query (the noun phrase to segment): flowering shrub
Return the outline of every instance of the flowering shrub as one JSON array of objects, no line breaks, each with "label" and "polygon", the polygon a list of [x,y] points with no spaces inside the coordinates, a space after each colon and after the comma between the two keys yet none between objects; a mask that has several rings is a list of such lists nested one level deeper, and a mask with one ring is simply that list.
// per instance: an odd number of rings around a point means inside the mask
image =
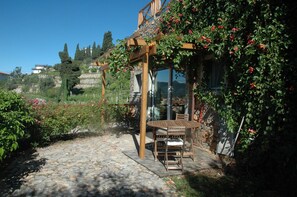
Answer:
[{"label": "flowering shrub", "polygon": [[101,107],[97,103],[79,104],[58,104],[54,103],[40,104],[37,102],[33,102],[32,108],[34,109],[35,125],[35,129],[31,133],[31,139],[34,143],[39,144],[45,144],[51,141],[52,137],[58,137],[71,132],[71,130],[78,129],[84,130],[85,129],[101,129],[100,119]]},{"label": "flowering shrub", "polygon": [[21,97],[15,93],[6,91],[0,90],[0,161],[6,157],[10,152],[14,151],[18,148],[19,144],[18,143],[20,139],[23,139],[28,132],[27,127],[33,123],[33,118],[29,108]]}]

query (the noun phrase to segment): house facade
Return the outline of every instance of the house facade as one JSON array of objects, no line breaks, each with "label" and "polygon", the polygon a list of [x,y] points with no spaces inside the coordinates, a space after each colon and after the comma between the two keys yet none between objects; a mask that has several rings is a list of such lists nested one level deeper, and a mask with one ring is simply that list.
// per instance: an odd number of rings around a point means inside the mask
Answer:
[{"label": "house facade", "polygon": [[9,74],[2,72],[0,72],[0,81],[3,80],[7,79],[9,76]]},{"label": "house facade", "polygon": [[34,69],[33,67],[32,69],[32,73],[35,74],[39,74],[42,70],[46,70],[46,67],[48,66],[42,65],[35,65]]}]

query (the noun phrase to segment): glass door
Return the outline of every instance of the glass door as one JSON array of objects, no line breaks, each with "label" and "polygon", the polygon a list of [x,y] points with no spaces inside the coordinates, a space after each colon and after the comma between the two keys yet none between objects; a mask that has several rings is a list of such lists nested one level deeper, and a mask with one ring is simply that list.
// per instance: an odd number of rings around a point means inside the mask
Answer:
[{"label": "glass door", "polygon": [[152,116],[154,120],[175,119],[175,113],[185,113],[186,95],[187,91],[186,86],[186,80],[183,74],[178,74],[174,69],[171,76],[170,69],[165,69],[156,72],[154,76],[153,85],[153,90],[152,109],[153,113]]}]

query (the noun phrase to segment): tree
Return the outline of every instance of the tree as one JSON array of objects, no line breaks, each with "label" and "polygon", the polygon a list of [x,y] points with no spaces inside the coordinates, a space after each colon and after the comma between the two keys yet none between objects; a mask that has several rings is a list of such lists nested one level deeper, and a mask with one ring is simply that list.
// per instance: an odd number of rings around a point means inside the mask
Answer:
[{"label": "tree", "polygon": [[64,51],[63,49],[64,53],[66,53],[68,56],[68,47],[66,42],[64,45]]},{"label": "tree", "polygon": [[6,82],[6,87],[8,90],[12,90],[17,88],[20,83],[21,85],[23,77],[25,76],[21,71],[21,67],[16,67],[10,74],[10,76],[8,80]]},{"label": "tree", "polygon": [[21,67],[17,67],[11,72],[10,76],[15,79],[20,79],[24,76],[23,75],[21,71]]},{"label": "tree", "polygon": [[71,91],[75,85],[79,83],[79,77],[81,73],[80,71],[79,64],[75,61],[74,63],[69,56],[67,48],[67,44],[64,45],[64,50],[58,53],[62,63],[57,66],[60,73],[60,74],[62,81],[60,92],[60,100],[62,97],[62,99],[67,101]]},{"label": "tree", "polygon": [[86,49],[85,54],[86,52],[86,58],[92,57],[91,56],[91,46],[89,45]]},{"label": "tree", "polygon": [[77,44],[75,55],[75,56],[74,60],[79,61],[83,61],[85,58],[85,50],[83,49],[81,50],[79,46],[79,44]]},{"label": "tree", "polygon": [[94,42],[92,48],[92,58],[93,60],[97,59],[100,55],[101,51],[100,45],[97,45],[96,47],[96,42]]},{"label": "tree", "polygon": [[44,78],[40,79],[39,86],[40,90],[44,92],[45,92],[49,89],[55,87],[55,83],[53,79],[54,78],[49,77]]},{"label": "tree", "polygon": [[102,49],[101,53],[105,53],[106,52],[110,49],[114,47],[114,44],[112,42],[113,38],[112,40],[112,33],[109,31],[105,33],[104,36],[103,40]]}]

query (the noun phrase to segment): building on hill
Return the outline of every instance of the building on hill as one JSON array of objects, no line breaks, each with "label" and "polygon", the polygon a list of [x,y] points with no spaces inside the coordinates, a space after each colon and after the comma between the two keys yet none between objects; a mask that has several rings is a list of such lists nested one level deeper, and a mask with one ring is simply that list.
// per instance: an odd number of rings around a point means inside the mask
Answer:
[{"label": "building on hill", "polygon": [[8,78],[9,74],[2,72],[0,72],[0,80],[4,80]]},{"label": "building on hill", "polygon": [[44,65],[35,65],[34,69],[33,67],[32,69],[32,73],[35,74],[39,74],[42,70],[46,70],[48,66]]}]

